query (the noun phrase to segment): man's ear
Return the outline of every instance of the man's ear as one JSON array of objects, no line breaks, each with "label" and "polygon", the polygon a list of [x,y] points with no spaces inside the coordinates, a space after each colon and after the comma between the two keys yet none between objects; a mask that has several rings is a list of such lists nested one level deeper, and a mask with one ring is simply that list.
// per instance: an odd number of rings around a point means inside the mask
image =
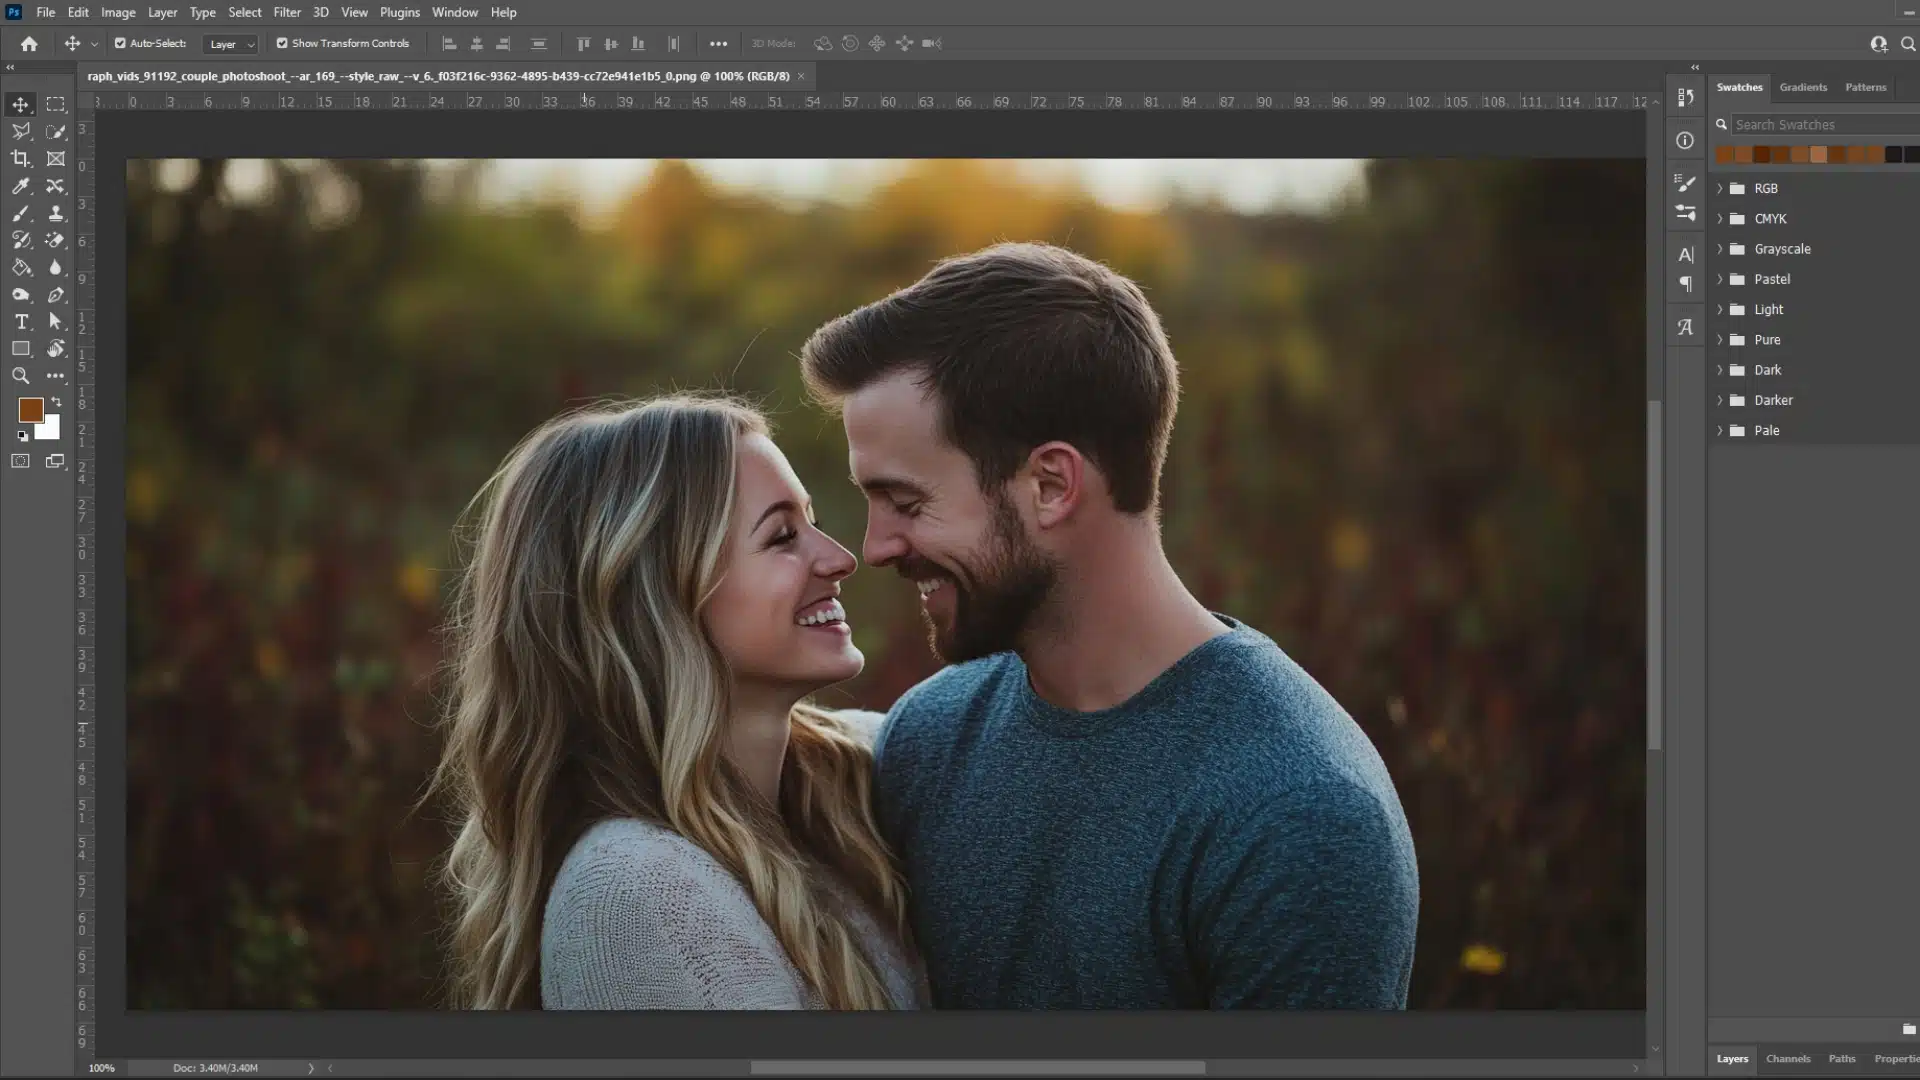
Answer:
[{"label": "man's ear", "polygon": [[1079,451],[1068,443],[1056,441],[1037,446],[1029,455],[1028,471],[1033,487],[1035,524],[1040,528],[1054,527],[1070,521],[1087,493],[1087,483],[1090,479],[1087,461]]}]

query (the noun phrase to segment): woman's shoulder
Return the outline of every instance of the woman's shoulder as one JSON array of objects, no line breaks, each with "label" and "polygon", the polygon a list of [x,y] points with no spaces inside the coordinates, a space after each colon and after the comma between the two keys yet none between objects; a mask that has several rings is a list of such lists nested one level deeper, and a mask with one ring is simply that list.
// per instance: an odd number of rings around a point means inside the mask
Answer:
[{"label": "woman's shoulder", "polygon": [[665,825],[640,819],[622,818],[600,821],[586,830],[570,849],[557,873],[553,891],[556,901],[581,894],[625,894],[639,897],[662,890],[737,891],[737,883],[708,852]]},{"label": "woman's shoulder", "polygon": [[870,748],[874,746],[888,718],[885,713],[859,709],[822,710],[850,735]]},{"label": "woman's shoulder", "polygon": [[575,842],[559,869],[548,898],[541,930],[542,996],[547,1008],[794,1008],[806,1005],[804,987],[798,983],[771,928],[759,916],[744,888],[701,848],[660,823],[618,818],[593,825]]}]

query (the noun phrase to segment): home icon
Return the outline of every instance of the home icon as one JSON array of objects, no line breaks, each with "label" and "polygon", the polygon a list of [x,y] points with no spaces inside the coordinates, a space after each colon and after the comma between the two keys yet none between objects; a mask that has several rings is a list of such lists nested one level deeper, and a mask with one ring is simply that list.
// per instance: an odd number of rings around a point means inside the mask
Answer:
[{"label": "home icon", "polygon": [[30,36],[23,39],[21,43],[21,48],[23,52],[33,52],[37,51],[38,45],[34,38]]}]

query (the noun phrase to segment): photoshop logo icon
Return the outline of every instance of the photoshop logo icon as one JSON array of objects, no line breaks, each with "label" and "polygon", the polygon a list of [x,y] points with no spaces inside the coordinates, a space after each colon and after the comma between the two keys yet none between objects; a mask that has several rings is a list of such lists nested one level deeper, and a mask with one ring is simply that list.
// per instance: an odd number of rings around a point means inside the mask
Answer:
[{"label": "photoshop logo icon", "polygon": [[18,3],[9,3],[5,5],[5,18],[9,21],[18,21],[24,18],[23,5]]}]

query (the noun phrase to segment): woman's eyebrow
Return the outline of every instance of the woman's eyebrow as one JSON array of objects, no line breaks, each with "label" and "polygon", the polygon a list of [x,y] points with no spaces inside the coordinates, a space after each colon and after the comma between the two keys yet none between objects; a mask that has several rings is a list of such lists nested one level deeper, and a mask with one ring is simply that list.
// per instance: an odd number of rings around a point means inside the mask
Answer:
[{"label": "woman's eyebrow", "polygon": [[783,511],[797,511],[798,507],[792,499],[782,499],[768,506],[755,522],[750,531],[756,531],[770,516]]}]

